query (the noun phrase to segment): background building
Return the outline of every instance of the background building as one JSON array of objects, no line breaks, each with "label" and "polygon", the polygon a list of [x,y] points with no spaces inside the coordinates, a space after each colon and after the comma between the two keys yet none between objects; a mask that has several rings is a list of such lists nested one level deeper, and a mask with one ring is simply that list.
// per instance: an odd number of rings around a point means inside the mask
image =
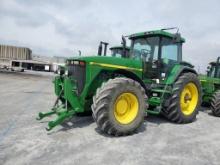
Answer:
[{"label": "background building", "polygon": [[[29,70],[46,71],[52,71],[52,64],[50,60],[45,60],[47,59],[42,57],[38,59],[33,58],[31,49],[29,48],[13,46],[4,45],[0,45],[0,68],[11,70],[13,71],[17,70],[18,71],[24,71],[25,69]],[[52,59],[50,58],[48,57],[48,59]]]},{"label": "background building", "polygon": [[27,70],[46,71],[52,71],[56,72],[60,65],[65,65],[66,57],[56,56],[52,57],[34,54],[32,54],[32,50],[29,48],[13,46],[4,45],[0,45],[0,68],[11,70],[15,70],[22,71]]},{"label": "background building", "polygon": [[31,60],[31,56],[32,52],[31,49],[23,47],[10,46],[6,45],[0,45],[0,59],[8,59],[23,60]]}]

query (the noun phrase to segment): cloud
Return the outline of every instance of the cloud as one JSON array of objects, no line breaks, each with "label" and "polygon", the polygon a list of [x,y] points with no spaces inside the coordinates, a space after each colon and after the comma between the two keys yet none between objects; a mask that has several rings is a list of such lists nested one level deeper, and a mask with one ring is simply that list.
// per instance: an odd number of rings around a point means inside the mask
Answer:
[{"label": "cloud", "polygon": [[220,34],[220,23],[218,20],[220,16],[220,1],[216,0],[203,1],[197,0],[192,1],[188,0],[183,1],[179,0],[141,0],[137,1],[127,0],[113,0],[109,1],[99,0],[89,0],[85,1],[79,0],[40,0],[36,1],[16,0],[2,0],[0,7],[0,43],[5,43],[19,45],[25,45],[30,47],[34,53],[50,55],[70,56],[78,53],[80,49],[84,55],[89,55],[97,53],[97,47],[100,40],[110,42],[111,46],[120,44],[121,34],[127,34],[154,29],[159,29],[165,27],[178,26],[182,34],[186,39],[186,43],[184,46],[184,59],[194,64],[197,68],[199,67],[204,72],[207,65],[210,60],[215,60],[219,54],[219,50],[220,42],[219,38]]}]

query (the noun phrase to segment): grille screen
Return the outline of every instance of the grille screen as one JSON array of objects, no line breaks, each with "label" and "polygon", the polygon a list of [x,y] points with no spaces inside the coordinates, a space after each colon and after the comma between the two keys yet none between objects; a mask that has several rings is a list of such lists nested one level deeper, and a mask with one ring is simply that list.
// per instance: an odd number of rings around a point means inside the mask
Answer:
[{"label": "grille screen", "polygon": [[85,77],[86,75],[85,70],[86,72],[85,66],[83,66],[72,64],[70,64],[66,67],[68,67],[69,76],[74,78],[77,82],[76,81],[77,85],[78,92],[80,95],[83,90],[85,83]]}]

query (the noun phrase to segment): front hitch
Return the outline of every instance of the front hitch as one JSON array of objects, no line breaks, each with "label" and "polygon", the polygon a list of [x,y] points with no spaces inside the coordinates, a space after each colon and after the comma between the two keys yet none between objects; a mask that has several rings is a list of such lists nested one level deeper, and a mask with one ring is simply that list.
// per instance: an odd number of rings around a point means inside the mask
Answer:
[{"label": "front hitch", "polygon": [[48,112],[44,113],[40,112],[38,115],[37,120],[41,120],[46,117],[48,117],[54,114],[56,114],[58,117],[53,121],[48,122],[48,127],[45,129],[48,131],[52,130],[54,127],[64,122],[65,119],[69,119],[71,117],[75,115],[75,110],[71,109],[72,110],[68,110],[65,106],[64,108],[64,105],[60,105],[60,106],[55,107],[57,108],[52,108],[52,110]]},{"label": "front hitch", "polygon": [[[45,129],[48,131],[52,130],[54,127],[65,122],[63,121],[72,117],[78,112],[82,112],[83,111],[83,107],[82,109],[79,99],[79,97],[76,92],[76,86],[71,79],[67,78],[64,79],[64,84],[63,84],[58,96],[57,99],[56,99],[52,109],[48,112],[44,113],[40,112],[38,115],[37,120],[42,120],[43,118],[51,116],[55,114],[58,116],[55,120],[48,122],[48,127]],[[61,102],[61,104],[58,103]]]}]

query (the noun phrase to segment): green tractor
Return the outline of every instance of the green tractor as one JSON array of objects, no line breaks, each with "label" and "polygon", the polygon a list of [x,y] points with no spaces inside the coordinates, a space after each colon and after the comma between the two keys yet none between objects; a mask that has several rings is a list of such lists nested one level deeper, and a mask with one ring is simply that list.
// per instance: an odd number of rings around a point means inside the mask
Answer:
[{"label": "green tractor", "polygon": [[200,76],[200,80],[202,85],[203,91],[203,104],[206,105],[210,105],[212,111],[214,115],[220,117],[220,57],[218,57],[216,62],[211,62],[207,69],[207,75],[205,76]]},{"label": "green tractor", "polygon": [[[55,77],[54,81],[55,91],[57,99],[52,110],[46,113],[39,113],[38,120],[53,114],[57,114],[57,119],[49,122],[47,130],[51,130],[52,128],[79,113],[92,112],[93,117],[99,129],[108,134],[118,136],[132,134],[138,129],[143,122],[144,117],[146,113],[157,114],[163,114],[169,120],[176,123],[192,123],[196,118],[201,101],[201,85],[196,72],[191,64],[186,62],[182,61],[182,45],[186,40],[181,37],[180,33],[169,33],[166,28],[161,30],[150,31],[133,34],[128,37],[131,41],[129,54],[127,58],[119,58],[106,56],[107,43],[100,43],[98,52],[98,56],[80,57],[76,59],[68,59],[66,62],[66,68],[65,73]],[[123,48],[125,51],[126,45],[125,38],[123,36]],[[102,55],[102,45],[104,44],[104,55]]]}]

